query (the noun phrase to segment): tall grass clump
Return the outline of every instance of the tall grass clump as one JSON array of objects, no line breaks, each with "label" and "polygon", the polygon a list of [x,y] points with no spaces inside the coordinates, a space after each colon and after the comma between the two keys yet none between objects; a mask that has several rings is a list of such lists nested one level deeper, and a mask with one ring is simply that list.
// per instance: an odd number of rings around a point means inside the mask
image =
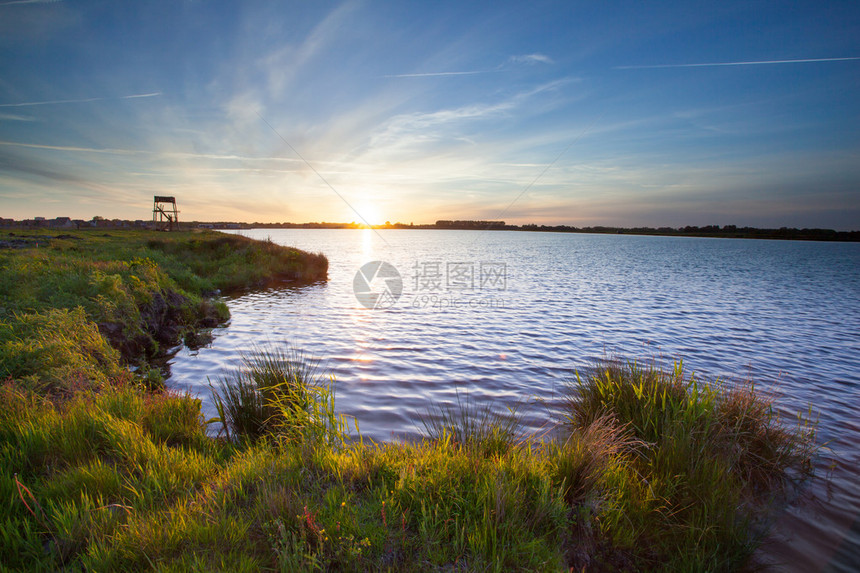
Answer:
[{"label": "tall grass clump", "polygon": [[476,405],[468,395],[464,399],[458,391],[455,404],[437,404],[429,408],[426,415],[420,419],[426,437],[432,440],[446,441],[455,446],[478,452],[484,455],[497,455],[505,452],[521,440],[519,429],[520,421],[516,407],[510,407],[507,414],[501,414],[494,411],[491,404]]},{"label": "tall grass clump", "polygon": [[757,542],[751,533],[766,517],[766,508],[784,497],[790,487],[811,476],[815,452],[813,423],[801,416],[796,425],[785,424],[773,407],[771,399],[748,384],[711,383],[685,373],[681,362],[668,371],[652,365],[643,366],[633,362],[608,361],[597,366],[584,377],[577,374],[566,410],[566,422],[571,431],[581,431],[598,421],[610,419],[618,431],[627,432],[634,441],[624,470],[614,475],[613,497],[604,504],[604,532],[621,549],[631,554],[639,568],[732,569],[746,560]]},{"label": "tall grass clump", "polygon": [[212,388],[212,396],[225,432],[230,437],[255,441],[268,435],[286,441],[310,441],[316,439],[331,442],[342,440],[346,429],[345,421],[334,412],[334,384],[332,379],[318,373],[318,361],[304,356],[302,352],[287,348],[256,349],[250,354],[242,355],[242,366],[222,377]]},{"label": "tall grass clump", "polygon": [[560,487],[567,502],[574,505],[597,500],[600,488],[606,475],[615,471],[624,460],[626,455],[640,444],[632,437],[626,427],[618,425],[611,415],[605,414],[593,420],[587,425],[569,433],[561,439],[550,442],[546,445],[550,476],[555,484]]}]

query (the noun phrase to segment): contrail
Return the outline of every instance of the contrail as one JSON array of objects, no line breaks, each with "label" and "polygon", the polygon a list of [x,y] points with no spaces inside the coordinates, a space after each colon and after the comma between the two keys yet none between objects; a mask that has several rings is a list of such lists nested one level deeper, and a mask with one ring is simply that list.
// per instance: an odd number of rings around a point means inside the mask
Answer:
[{"label": "contrail", "polygon": [[860,57],[842,57],[838,58],[797,59],[789,60],[775,60],[753,61],[722,62],[702,63],[676,64],[641,65],[625,66],[616,66],[612,69],[654,69],[677,68],[711,67],[730,66],[764,65],[827,62],[860,60]]},{"label": "contrail", "polygon": [[139,94],[135,94],[126,96],[122,96],[114,98],[108,97],[97,97],[80,99],[58,100],[31,102],[12,103],[0,104],[0,107],[22,107],[59,104],[76,103],[85,103],[99,101],[105,101],[115,99],[129,99],[154,97],[162,95],[162,92],[151,92],[153,93]]},{"label": "contrail", "polygon": [[139,94],[124,96],[122,96],[118,99],[132,99],[141,98],[154,97],[162,95],[162,92],[151,92],[153,93]]},{"label": "contrail", "polygon": [[0,113],[0,121],[17,121],[28,122],[35,121],[35,118],[31,117],[4,113]]},{"label": "contrail", "polygon": [[150,154],[150,152],[143,151],[107,148],[90,148],[74,146],[64,146],[37,144],[0,140],[0,145],[36,149],[91,153],[118,154],[122,155],[145,154]]},{"label": "contrail", "polygon": [[[212,154],[181,152],[168,152],[134,149],[108,148],[99,148],[28,143],[4,140],[0,140],[0,146],[7,146],[54,151],[84,153],[124,155],[137,155],[157,157],[166,157],[188,159],[216,160],[220,161],[263,162],[274,162],[301,163],[299,159],[279,157],[262,157],[244,156],[229,154]],[[1,120],[4,115],[0,115]]]}]

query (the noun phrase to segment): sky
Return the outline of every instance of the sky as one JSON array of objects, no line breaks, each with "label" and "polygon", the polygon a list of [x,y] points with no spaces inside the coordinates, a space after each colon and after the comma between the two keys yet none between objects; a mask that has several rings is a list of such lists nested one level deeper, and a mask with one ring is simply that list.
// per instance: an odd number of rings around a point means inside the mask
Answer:
[{"label": "sky", "polygon": [[853,1],[561,2],[378,1],[314,2],[170,0],[145,2],[0,0],[0,217],[151,218],[153,195],[175,195],[181,220],[265,222],[433,222],[439,219],[491,219],[515,224],[643,226],[725,225],[860,230],[860,3]]}]

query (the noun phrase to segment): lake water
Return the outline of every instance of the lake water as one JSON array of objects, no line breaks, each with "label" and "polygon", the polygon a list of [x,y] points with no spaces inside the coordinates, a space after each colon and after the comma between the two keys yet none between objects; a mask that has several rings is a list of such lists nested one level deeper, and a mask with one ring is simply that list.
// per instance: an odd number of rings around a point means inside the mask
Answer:
[{"label": "lake water", "polygon": [[[819,463],[819,478],[789,507],[782,511],[759,557],[786,571],[855,571],[860,563],[860,418],[860,244],[544,233],[413,230],[265,230],[242,231],[246,235],[327,255],[330,265],[328,282],[306,286],[265,290],[230,298],[231,323],[216,330],[213,344],[198,351],[180,350],[172,359],[170,385],[200,394],[207,415],[214,415],[206,379],[239,364],[239,355],[257,346],[290,344],[319,359],[337,381],[337,410],[358,419],[362,435],[381,441],[418,437],[428,406],[465,399],[476,405],[490,404],[499,411],[520,403],[526,430],[535,433],[547,430],[565,384],[574,372],[605,356],[669,360],[682,358],[687,369],[705,377],[752,378],[762,387],[778,393],[778,407],[788,413],[813,407],[820,418],[819,436],[830,443]],[[366,309],[355,296],[356,272],[371,261],[385,261],[396,269],[402,285],[398,300],[380,299],[378,309]],[[396,296],[396,276],[378,278],[370,292],[379,292],[387,285]],[[833,465],[830,481],[823,479]]]}]

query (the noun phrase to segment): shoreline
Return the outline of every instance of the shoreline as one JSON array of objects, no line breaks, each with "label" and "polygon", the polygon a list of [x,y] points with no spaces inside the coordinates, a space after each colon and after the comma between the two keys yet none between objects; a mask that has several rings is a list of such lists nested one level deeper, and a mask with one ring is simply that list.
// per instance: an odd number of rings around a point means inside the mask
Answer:
[{"label": "shoreline", "polygon": [[[757,523],[757,488],[772,494],[793,481],[782,474],[790,467],[802,472],[811,442],[786,442],[801,458],[774,462],[775,472],[753,482],[722,461],[729,451],[754,451],[745,436],[762,436],[754,430],[732,438],[726,420],[794,435],[768,416],[758,393],[696,381],[687,376],[615,364],[600,365],[614,382],[609,388],[589,376],[579,383],[579,402],[572,402],[565,440],[538,447],[517,435],[516,427],[466,407],[442,412],[442,421],[420,443],[396,444],[346,441],[346,421],[334,415],[334,393],[311,373],[283,371],[291,362],[275,355],[261,366],[252,360],[221,385],[222,390],[247,373],[261,372],[230,414],[222,405],[221,422],[231,433],[231,439],[208,439],[196,397],[149,389],[126,370],[86,312],[63,309],[52,298],[62,287],[77,295],[90,294],[91,312],[123,312],[126,319],[136,318],[157,293],[173,287],[192,297],[233,283],[238,275],[253,288],[250,262],[237,264],[236,272],[205,263],[210,256],[222,262],[240,245],[274,256],[284,248],[240,237],[214,245],[226,235],[187,233],[181,239],[158,233],[141,239],[153,257],[202,254],[200,268],[219,279],[188,272],[188,265],[146,264],[147,257],[119,261],[108,243],[88,252],[78,240],[65,238],[27,253],[0,251],[6,269],[17,269],[17,280],[54,285],[31,311],[10,309],[9,284],[5,284],[2,315],[7,332],[13,318],[34,315],[27,328],[67,328],[46,354],[84,360],[68,365],[48,363],[48,370],[8,375],[0,391],[4,479],[0,487],[14,502],[3,516],[17,527],[4,530],[17,568],[36,563],[55,568],[77,564],[94,568],[147,569],[159,564],[177,569],[311,569],[319,566],[358,570],[449,568],[635,570],[689,566],[731,568],[740,567],[756,546],[749,524]],[[278,391],[258,404],[264,413],[257,426],[238,426],[236,416],[256,412],[253,398],[272,386],[266,373],[278,380],[300,380],[300,403]],[[713,437],[677,451],[678,437],[700,434]],[[700,459],[691,451],[721,439],[729,442]],[[78,264],[56,266],[43,254],[50,249]],[[611,405],[620,426],[597,414]],[[593,408],[582,405],[588,391],[598,399]],[[95,263],[89,276],[81,271],[88,256]],[[84,376],[98,376],[102,383],[81,385]],[[302,269],[269,273],[289,279]],[[5,364],[10,364],[10,338],[5,337]],[[309,255],[300,266],[307,269],[316,260]],[[671,442],[651,448],[666,434]],[[698,469],[678,472],[671,464]],[[55,391],[67,375],[65,392]]]}]

